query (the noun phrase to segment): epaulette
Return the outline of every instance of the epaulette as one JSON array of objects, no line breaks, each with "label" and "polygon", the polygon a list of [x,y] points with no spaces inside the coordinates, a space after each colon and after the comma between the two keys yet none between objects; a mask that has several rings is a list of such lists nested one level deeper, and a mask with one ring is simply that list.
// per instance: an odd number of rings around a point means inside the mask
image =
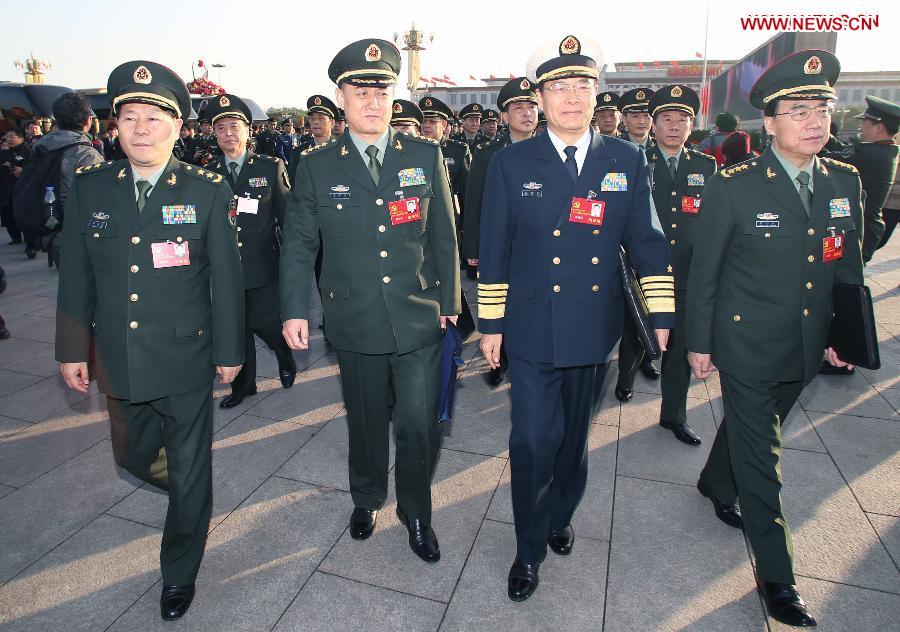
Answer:
[{"label": "epaulette", "polygon": [[192,175],[201,180],[216,184],[220,183],[223,179],[222,175],[210,170],[194,166],[187,163],[184,167],[184,171],[189,174]]},{"label": "epaulette", "polygon": [[431,138],[412,134],[400,133],[406,138],[413,141],[417,141],[436,146],[439,146],[439,143]]},{"label": "epaulette", "polygon": [[851,164],[832,159],[833,158],[820,158],[820,160],[831,166],[840,170],[855,174],[859,173],[857,168]]},{"label": "epaulette", "polygon": [[301,152],[301,156],[306,156],[312,153],[322,149],[336,144],[337,140],[338,139],[333,138],[323,143],[315,145]]},{"label": "epaulette", "polygon": [[447,142],[451,144],[463,147],[468,146],[463,142],[457,139],[451,138],[449,138]]},{"label": "epaulette", "polygon": [[88,172],[105,170],[115,163],[115,161],[106,161],[79,167],[75,170],[75,175],[81,175]]},{"label": "epaulette", "polygon": [[689,150],[692,156],[702,157],[708,160],[715,162],[715,157],[702,151],[691,149]]},{"label": "epaulette", "polygon": [[751,172],[758,164],[756,157],[754,157],[731,167],[720,170],[719,172],[723,178],[729,178],[733,176]]},{"label": "epaulette", "polygon": [[273,163],[276,163],[280,161],[280,158],[272,156],[265,154],[255,154],[256,157]]}]

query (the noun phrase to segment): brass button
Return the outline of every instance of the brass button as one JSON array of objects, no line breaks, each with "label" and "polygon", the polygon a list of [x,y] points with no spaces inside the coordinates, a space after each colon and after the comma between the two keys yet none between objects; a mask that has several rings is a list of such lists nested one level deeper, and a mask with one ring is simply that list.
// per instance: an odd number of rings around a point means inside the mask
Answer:
[{"label": "brass button", "polygon": [[556,293],[558,293],[562,290],[561,289],[560,285],[555,285],[553,287],[553,291]]},{"label": "brass button", "polygon": [[330,292],[329,293],[329,298],[334,299],[334,292],[332,291]]},{"label": "brass button", "polygon": [[771,233],[770,232],[766,232],[764,235],[765,238],[769,238],[771,237]]},{"label": "brass button", "polygon": [[385,258],[388,256],[388,252],[383,250],[383,251],[380,252],[380,256],[381,258]]},{"label": "brass button", "polygon": [[131,302],[137,302],[139,299],[139,295],[135,293],[132,293],[129,298]]},{"label": "brass button", "polygon": [[390,283],[391,279],[389,276],[384,276],[382,280],[386,284]]},{"label": "brass button", "polygon": [[243,243],[242,245],[242,242],[238,242],[238,246],[241,247],[242,247]]},{"label": "brass button", "polygon": [[561,231],[559,229],[555,229],[553,232],[553,236],[558,237],[561,235]]},{"label": "brass button", "polygon": [[386,227],[383,225],[379,225],[378,227],[378,231],[382,233],[383,233],[386,231]]},{"label": "brass button", "polygon": [[336,206],[337,210],[341,210],[343,207],[343,205],[341,204],[337,204]]},{"label": "brass button", "polygon": [[139,270],[139,266],[135,265],[133,265],[130,267],[130,271],[133,273],[137,273]]},{"label": "brass button", "polygon": [[[242,228],[241,226],[238,226],[237,229],[238,232],[240,232]],[[179,240],[180,242],[180,237]]]},{"label": "brass button", "polygon": [[672,209],[671,209],[673,213],[676,213],[677,212],[677,208],[676,207],[672,207]]},{"label": "brass button", "polygon": [[176,242],[181,243],[183,242],[183,238],[181,236],[177,236],[179,237],[176,237]]},{"label": "brass button", "polygon": [[383,205],[383,200],[379,198],[380,199],[376,199],[375,204],[379,206]]},{"label": "brass button", "polygon": [[201,329],[199,329],[197,333],[198,336],[202,336],[204,333],[205,332]]},{"label": "brass button", "polygon": [[436,280],[438,281],[435,281],[435,287],[440,287],[440,280]]},{"label": "brass button", "polygon": [[809,236],[813,236],[815,234],[815,230],[813,228],[809,228],[807,232]]},{"label": "brass button", "polygon": [[133,236],[131,239],[132,244],[134,244],[136,245],[140,243],[140,237],[136,236]]},{"label": "brass button", "polygon": [[809,310],[805,308],[803,310],[803,315],[806,316],[804,317],[809,316]]},{"label": "brass button", "polygon": [[600,234],[600,230],[599,229],[595,229],[592,231],[593,235],[598,235]]},{"label": "brass button", "polygon": [[137,321],[131,321],[129,325],[129,327],[133,330],[137,329],[139,325]]},{"label": "brass button", "polygon": [[671,246],[676,244],[676,242],[674,239],[670,241]]},{"label": "brass button", "polygon": [[674,196],[672,197],[676,196],[676,191],[672,191],[671,194],[671,196]]},{"label": "brass button", "polygon": [[599,291],[599,285],[596,285],[596,284],[592,286],[592,291],[595,292]]},{"label": "brass button", "polygon": [[813,288],[813,284],[811,282],[807,282],[805,286],[806,288],[806,289],[810,290]]},{"label": "brass button", "polygon": [[595,265],[596,265],[599,263],[599,259],[598,257],[594,257],[591,259],[591,263]]},{"label": "brass button", "polygon": [[741,320],[741,315],[739,314],[735,314],[733,317],[733,321],[736,322],[740,322]]},{"label": "brass button", "polygon": [[561,260],[559,257],[554,257],[552,260],[553,264],[558,265],[560,264]]},{"label": "brass button", "polygon": [[809,255],[808,258],[808,262],[812,263],[813,262],[815,261],[815,257],[813,255]]},{"label": "brass button", "polygon": [[673,229],[677,227],[677,224],[673,223],[672,225],[671,223],[671,228],[673,228]]},{"label": "brass button", "polygon": [[100,237],[99,233],[95,233],[94,232],[93,237],[96,239]]}]

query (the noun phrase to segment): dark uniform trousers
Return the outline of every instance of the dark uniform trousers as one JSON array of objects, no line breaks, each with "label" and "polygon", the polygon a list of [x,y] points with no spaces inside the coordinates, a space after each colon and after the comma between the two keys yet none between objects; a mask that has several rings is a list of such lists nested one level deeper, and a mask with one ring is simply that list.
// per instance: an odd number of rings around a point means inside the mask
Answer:
[{"label": "dark uniform trousers", "polygon": [[517,558],[526,563],[540,562],[545,558],[547,540],[552,529],[560,529],[569,525],[585,489],[588,471],[587,450],[595,390],[605,374],[606,364],[559,368],[552,365],[509,356],[509,373],[511,382],[512,424],[509,446],[512,486],[512,499],[517,545]]},{"label": "dark uniform trousers", "polygon": [[169,502],[160,551],[160,560],[163,585],[186,585],[194,582],[203,556],[212,508],[212,384],[147,402],[137,402],[107,397],[107,404],[110,416],[112,445],[116,462],[134,476],[168,493]]},{"label": "dark uniform trousers", "polygon": [[[386,500],[389,464],[389,420],[393,422],[396,446],[395,465],[395,483],[398,508],[427,524],[431,524],[431,482],[439,453],[442,431],[437,412],[440,389],[440,364],[441,346],[439,342],[408,353],[370,354],[336,350],[341,374],[343,396],[347,410],[349,437],[349,480],[354,506],[372,510],[380,509]],[[388,381],[393,381],[396,397],[392,414],[389,407],[392,391]]]},{"label": "dark uniform trousers", "polygon": [[662,397],[660,416],[660,420],[679,425],[687,424],[687,396],[691,375],[691,369],[687,359],[685,320],[685,307],[684,296],[676,295],[676,301],[675,324],[669,335],[667,343],[667,348],[662,357],[660,382]]},{"label": "dark uniform trousers", "polygon": [[617,380],[618,384],[629,387],[633,386],[637,371],[643,361],[645,352],[639,338],[637,329],[626,305],[623,326],[623,333],[619,345],[618,369],[619,373]]},{"label": "dark uniform trousers", "polygon": [[290,350],[281,334],[282,325],[280,321],[279,302],[279,292],[277,284],[245,290],[245,363],[232,384],[232,392],[237,393],[250,393],[256,389],[256,351],[254,334],[259,337],[275,352],[279,367],[290,367],[292,356]]},{"label": "dark uniform trousers", "polygon": [[790,584],[796,584],[792,568],[792,536],[784,514],[781,498],[782,478],[780,465],[781,449],[781,426],[803,389],[803,381],[779,382],[742,378],[720,371],[725,416],[719,427],[706,465],[699,478],[713,496],[723,503],[734,504],[739,497],[743,518],[744,530],[755,554],[759,578],[766,581]]}]

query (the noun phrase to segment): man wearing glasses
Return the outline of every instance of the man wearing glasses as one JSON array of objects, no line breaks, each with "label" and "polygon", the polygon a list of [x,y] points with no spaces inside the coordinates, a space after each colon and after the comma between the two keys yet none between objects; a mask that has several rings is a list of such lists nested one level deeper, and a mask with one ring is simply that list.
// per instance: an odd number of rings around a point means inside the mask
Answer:
[{"label": "man wearing glasses", "polygon": [[690,365],[698,378],[706,378],[715,367],[719,369],[725,413],[697,487],[712,502],[717,516],[726,523],[739,499],[744,530],[755,554],[758,580],[770,617],[789,625],[808,627],[817,625],[794,585],[791,533],[781,503],[781,426],[805,385],[814,378],[823,356],[834,366],[847,366],[825,342],[832,315],[832,290],[835,283],[862,284],[861,231],[862,224],[861,185],[857,170],[846,163],[816,157],[828,138],[834,86],[840,71],[838,59],[824,50],[806,50],[786,57],[765,71],[751,90],[750,103],[764,111],[764,124],[773,144],[758,157],[724,170],[710,178],[702,197],[698,234],[703,238],[695,240],[687,289],[686,323]]},{"label": "man wearing glasses", "polygon": [[648,167],[643,150],[633,144],[591,131],[591,120],[597,101],[599,51],[588,55],[577,38],[570,34],[549,51],[539,51],[532,58],[545,60],[534,71],[538,103],[546,115],[547,133],[509,145],[493,155],[486,178],[481,226],[478,294],[481,349],[492,370],[500,366],[502,343],[508,353],[512,403],[510,444],[511,486],[518,553],[508,575],[508,597],[515,601],[527,600],[538,586],[538,570],[549,546],[558,556],[571,554],[575,537],[571,521],[585,488],[587,473],[587,440],[595,389],[600,387],[610,351],[621,336],[624,310],[617,267],[619,248],[626,244],[649,297],[648,304],[662,349],[674,320],[674,282],[669,271],[669,248],[662,233],[652,225]]}]

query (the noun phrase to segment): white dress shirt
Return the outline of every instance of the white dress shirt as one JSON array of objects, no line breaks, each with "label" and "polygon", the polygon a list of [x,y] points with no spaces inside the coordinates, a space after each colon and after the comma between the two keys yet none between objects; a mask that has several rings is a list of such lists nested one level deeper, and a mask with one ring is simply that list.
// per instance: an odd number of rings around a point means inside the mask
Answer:
[{"label": "white dress shirt", "polygon": [[[576,149],[575,158],[579,175],[580,175],[592,137],[592,131],[590,126],[575,144]],[[547,133],[553,145],[563,162],[565,162],[566,158],[565,149],[568,145],[548,128]]]}]

